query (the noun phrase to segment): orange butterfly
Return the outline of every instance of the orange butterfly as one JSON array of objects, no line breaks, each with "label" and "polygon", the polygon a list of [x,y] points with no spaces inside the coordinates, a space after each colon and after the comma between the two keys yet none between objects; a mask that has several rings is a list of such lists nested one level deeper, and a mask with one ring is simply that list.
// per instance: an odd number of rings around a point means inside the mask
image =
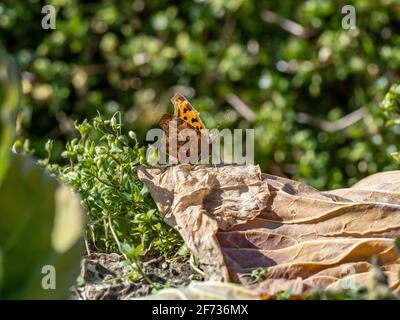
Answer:
[{"label": "orange butterfly", "polygon": [[[211,154],[211,144],[209,141],[208,131],[195,109],[183,95],[176,93],[171,100],[175,110],[174,115],[168,114],[163,115],[159,123],[164,132],[164,139],[162,145],[163,152],[167,154],[179,163],[192,163]],[[193,155],[192,152],[194,149],[198,152]]]}]

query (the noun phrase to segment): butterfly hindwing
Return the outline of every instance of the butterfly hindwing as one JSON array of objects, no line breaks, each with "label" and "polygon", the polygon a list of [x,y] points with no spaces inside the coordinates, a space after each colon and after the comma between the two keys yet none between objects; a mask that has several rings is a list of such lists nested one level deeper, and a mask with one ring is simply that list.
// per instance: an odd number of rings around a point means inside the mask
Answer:
[{"label": "butterfly hindwing", "polygon": [[[160,120],[159,123],[164,132],[164,136],[162,144],[162,148],[163,152],[176,159],[178,159],[178,154],[183,152],[186,156],[190,156],[187,150],[183,151],[182,147],[189,141],[190,137],[186,136],[184,141],[181,137],[178,137],[180,133],[187,129],[191,130],[191,134],[195,134],[196,139],[197,143],[201,140],[201,133],[193,128],[194,127],[174,115],[168,114],[164,114]],[[176,135],[175,139],[170,139],[170,134],[174,134]],[[198,144],[198,149],[201,147]]]}]

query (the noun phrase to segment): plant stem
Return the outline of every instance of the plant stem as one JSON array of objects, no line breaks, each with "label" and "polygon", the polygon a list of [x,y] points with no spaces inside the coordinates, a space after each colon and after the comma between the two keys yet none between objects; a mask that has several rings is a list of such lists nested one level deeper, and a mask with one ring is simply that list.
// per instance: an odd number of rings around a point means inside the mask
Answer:
[{"label": "plant stem", "polygon": [[[127,255],[125,254],[121,248],[121,246],[118,238],[113,228],[111,218],[112,217],[108,216],[108,221],[110,228],[112,234],[119,248],[119,250],[130,264],[130,265],[133,270],[138,272],[148,283],[148,284],[154,288],[158,288],[157,287],[153,281],[146,275],[140,267],[137,261],[131,261]],[[133,267],[133,264],[135,264],[135,267]]]}]

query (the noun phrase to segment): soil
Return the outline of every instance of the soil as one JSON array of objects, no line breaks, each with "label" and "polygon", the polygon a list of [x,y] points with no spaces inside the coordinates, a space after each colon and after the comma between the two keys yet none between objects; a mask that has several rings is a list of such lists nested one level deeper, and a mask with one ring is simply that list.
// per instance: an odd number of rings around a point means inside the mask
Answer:
[{"label": "soil", "polygon": [[[132,270],[122,255],[114,253],[110,254],[100,253],[93,253],[82,258],[81,265],[81,272],[76,285],[73,289],[72,299],[87,300],[126,300],[140,297],[154,292],[152,287],[142,276],[135,282],[128,277]],[[172,260],[168,260],[162,256],[155,256],[147,255],[143,260],[143,271],[152,281],[159,286],[176,287],[187,285],[192,279],[201,280],[201,276],[193,269],[187,261],[183,262]]]}]

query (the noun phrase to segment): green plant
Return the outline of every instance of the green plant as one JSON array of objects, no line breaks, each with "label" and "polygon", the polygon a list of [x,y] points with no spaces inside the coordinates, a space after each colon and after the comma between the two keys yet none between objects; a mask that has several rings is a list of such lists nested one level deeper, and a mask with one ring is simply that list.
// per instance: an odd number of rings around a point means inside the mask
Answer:
[{"label": "green plant", "polygon": [[[74,131],[71,121],[91,117],[98,110],[108,117],[120,109],[128,128],[134,128],[139,141],[143,141],[147,130],[154,126],[170,105],[169,100],[177,89],[188,96],[209,128],[255,128],[255,160],[265,172],[292,177],[322,190],[348,186],[372,173],[397,168],[390,155],[399,139],[398,129],[384,127],[384,115],[376,106],[397,76],[400,65],[400,35],[396,32],[400,20],[398,0],[352,0],[345,3],[339,0],[269,1],[234,0],[228,1],[214,0],[173,2],[133,0],[102,0],[89,3],[75,0],[61,1],[48,0],[57,8],[57,29],[41,30],[42,1],[3,0],[0,4],[0,37],[15,58],[24,74],[22,79],[26,104],[19,117],[19,137],[28,138],[40,157],[45,156],[44,143],[49,138],[54,139],[53,161],[59,161],[59,151]],[[352,4],[357,10],[356,29],[346,30],[341,26],[343,4]]]},{"label": "green plant", "polygon": [[290,299],[292,295],[291,290],[287,290],[282,292],[281,291],[278,295],[277,293],[277,300],[290,300]]},{"label": "green plant", "polygon": [[250,275],[254,283],[261,283],[264,279],[265,281],[265,277],[268,271],[268,269],[266,268],[258,268],[254,270],[253,270]]},{"label": "green plant", "polygon": [[[175,252],[182,243],[178,233],[166,224],[158,213],[155,205],[146,187],[137,177],[137,167],[146,163],[145,148],[139,146],[135,133],[130,130],[127,135],[123,133],[120,113],[115,113],[110,119],[104,120],[100,115],[94,118],[92,122],[85,121],[74,124],[80,136],[68,142],[62,155],[67,161],[66,165],[55,164],[51,162],[53,141],[46,142],[46,149],[49,155],[40,161],[49,171],[80,194],[84,205],[87,210],[86,247],[88,254],[93,250],[97,252],[120,252],[126,255],[133,250],[123,250],[123,248],[141,248],[145,251],[154,250],[163,254],[170,254]],[[24,148],[22,142],[17,141],[13,148],[19,150]],[[128,255],[132,261],[132,256]]]},{"label": "green plant", "polygon": [[165,287],[165,285],[161,285],[157,283],[152,281],[150,277],[143,271],[143,266],[139,256],[142,252],[144,248],[142,244],[135,247],[125,242],[123,243],[119,243],[119,249],[125,258],[132,270],[129,274],[128,277],[131,281],[136,282],[141,277],[149,284],[150,284],[153,290],[157,290]]},{"label": "green plant", "polygon": [[[396,84],[393,84],[388,91],[380,104],[381,108],[387,117],[386,126],[391,127],[400,125],[400,85]],[[400,161],[400,152],[396,151],[391,153],[391,154],[395,160]]]}]

